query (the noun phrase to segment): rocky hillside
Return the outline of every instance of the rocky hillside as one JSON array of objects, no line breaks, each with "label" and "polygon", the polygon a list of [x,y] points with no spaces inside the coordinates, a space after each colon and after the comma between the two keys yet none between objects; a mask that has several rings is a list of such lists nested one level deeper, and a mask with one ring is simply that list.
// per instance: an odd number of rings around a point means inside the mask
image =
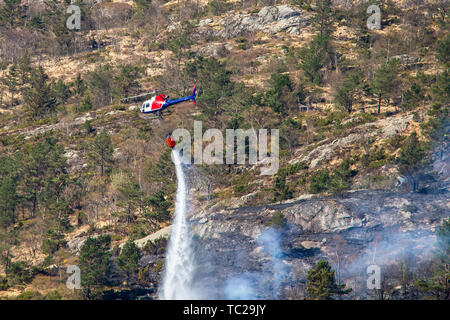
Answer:
[{"label": "rocky hillside", "polygon": [[[354,190],[336,196],[324,197],[313,195],[304,195],[284,203],[253,207],[212,208],[192,214],[193,232],[199,237],[197,250],[199,269],[196,282],[201,289],[209,288],[208,296],[226,298],[224,285],[235,277],[242,280],[248,280],[251,286],[259,289],[259,297],[267,298],[304,299],[307,272],[320,258],[332,262],[341,281],[354,290],[346,299],[377,299],[381,293],[387,299],[418,299],[418,293],[410,281],[404,286],[398,280],[398,262],[409,261],[411,273],[417,273],[421,264],[426,264],[433,252],[436,239],[435,232],[440,226],[442,220],[449,216],[448,187],[449,179],[448,154],[448,144],[442,154],[440,150],[434,154],[434,163],[427,169],[440,171],[440,178],[432,187],[437,191],[425,194],[388,190]],[[268,267],[265,255],[261,254],[263,246],[258,239],[269,228],[274,228],[278,237],[272,240],[279,243],[278,259],[285,268],[284,272]],[[385,278],[381,292],[367,289],[366,268],[374,264],[382,266]],[[278,272],[282,274],[281,289],[277,292],[268,289],[267,285],[258,288],[258,282],[276,277]],[[283,217],[283,221],[276,220],[277,215]]]},{"label": "rocky hillside", "polygon": [[[163,138],[178,127],[193,133],[194,121],[202,121],[203,129],[280,129],[280,168],[274,176],[259,175],[263,163],[239,165],[186,165],[191,201],[190,216],[199,269],[198,289],[218,298],[228,298],[227,284],[241,278],[254,288],[256,298],[306,299],[307,273],[320,259],[327,260],[336,272],[337,281],[354,290],[342,299],[443,297],[441,292],[431,294],[424,283],[437,281],[432,269],[437,260],[433,253],[440,228],[449,217],[448,186],[448,150],[449,68],[448,4],[444,1],[374,1],[381,9],[380,28],[368,29],[367,1],[149,1],[81,1],[77,4],[80,9],[80,30],[68,29],[66,7],[55,1],[0,1],[0,297],[11,299],[71,299],[156,298],[173,209],[176,183],[173,165]],[[144,120],[138,111],[143,99],[123,99],[156,91],[174,97],[190,94],[194,82],[199,87],[197,105],[185,102],[170,108],[161,119]],[[67,266],[79,265],[82,273],[96,273],[90,266],[101,266],[101,276],[82,283],[84,289],[72,291],[65,284]],[[366,268],[370,263],[382,265],[385,278],[384,287],[377,291],[365,290]],[[263,252],[267,228],[270,242],[280,243],[271,257]],[[101,261],[90,260],[96,249]]]}]

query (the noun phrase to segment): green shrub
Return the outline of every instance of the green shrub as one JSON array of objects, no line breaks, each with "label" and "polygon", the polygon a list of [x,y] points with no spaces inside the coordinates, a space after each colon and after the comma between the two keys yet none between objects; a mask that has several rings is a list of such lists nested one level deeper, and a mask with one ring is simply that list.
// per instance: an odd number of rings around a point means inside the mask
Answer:
[{"label": "green shrub", "polygon": [[302,170],[308,169],[308,165],[304,162],[296,162],[298,163],[291,164],[284,168],[281,168],[278,172],[279,175],[292,175]]},{"label": "green shrub", "polygon": [[119,111],[126,111],[126,106],[122,105],[118,105],[114,107],[114,110]]},{"label": "green shrub", "polygon": [[272,200],[273,202],[278,201],[287,200],[293,198],[293,192],[289,185],[286,184],[286,174],[280,174],[276,176],[275,180],[274,193],[274,197]]},{"label": "green shrub", "polygon": [[43,298],[41,293],[37,291],[24,291],[16,297],[16,300],[42,300],[42,298]]},{"label": "green shrub", "polygon": [[378,168],[383,166],[387,163],[387,159],[379,159],[381,160],[376,160],[371,162],[370,164],[369,162],[369,168],[372,169]]},{"label": "green shrub", "polygon": [[341,111],[337,112],[333,111],[328,113],[326,117],[318,117],[314,119],[314,121],[313,125],[324,130],[328,130],[328,126],[332,126],[336,128],[340,128],[341,127],[341,123],[344,119],[348,117],[348,113],[346,112]]},{"label": "green shrub", "polygon": [[225,0],[213,0],[208,2],[208,12],[212,15],[216,16],[226,12],[231,8],[232,4],[228,2]]},{"label": "green shrub", "polygon": [[354,162],[348,158],[345,158],[341,164],[330,173],[327,169],[320,170],[313,174],[310,180],[310,192],[314,193],[318,193],[326,191],[337,192],[341,192],[350,188],[351,186],[351,178],[355,176],[357,172],[356,170],[351,170],[350,165]]},{"label": "green shrub", "polygon": [[8,289],[9,287],[8,283],[8,279],[6,277],[0,276],[0,291],[3,291]]},{"label": "green shrub", "polygon": [[44,300],[62,300],[62,295],[58,292],[60,291],[55,290],[50,292],[44,296]]},{"label": "green shrub", "polygon": [[361,159],[361,164],[365,167],[371,168],[371,169],[380,167],[387,163],[388,159],[388,157],[383,149],[379,148],[374,148],[367,153],[362,156]]},{"label": "green shrub", "polygon": [[86,120],[84,124],[84,128],[86,133],[89,134],[94,132],[95,130],[92,126],[92,120]]},{"label": "green shrub", "polygon": [[79,109],[80,112],[84,112],[89,111],[93,109],[93,105],[91,99],[91,97],[89,93],[86,93],[83,98],[82,102]]},{"label": "green shrub", "polygon": [[167,245],[167,238],[161,237],[160,238],[155,240],[156,241],[147,241],[142,249],[142,252],[144,252],[148,254],[162,254],[165,252]]},{"label": "green shrub", "polygon": [[148,276],[149,278],[149,267],[148,265],[143,268],[140,268],[138,272],[138,276],[137,280],[139,284],[143,285],[147,285],[149,281]]},{"label": "green shrub", "polygon": [[251,186],[251,181],[252,175],[248,170],[244,170],[242,173],[232,178],[231,183],[234,187],[234,192],[235,196],[241,196],[243,195],[250,190]]},{"label": "green shrub", "polygon": [[249,47],[250,46],[246,43],[239,43],[237,47],[242,50],[247,50]]},{"label": "green shrub", "polygon": [[13,262],[8,266],[6,270],[6,274],[8,279],[8,282],[14,285],[17,284],[26,284],[31,282],[34,276],[33,271],[27,263],[23,261],[16,261],[18,262]]},{"label": "green shrub", "polygon": [[241,185],[236,185],[234,188],[234,192],[237,194],[242,194],[246,192],[244,191],[247,191],[249,187],[248,185],[240,184]]},{"label": "green shrub", "polygon": [[64,239],[64,234],[59,233],[53,230],[49,230],[45,233],[43,241],[42,242],[42,251],[47,254],[52,254],[59,250],[60,248],[66,244],[66,242]]},{"label": "green shrub", "polygon": [[318,171],[311,176],[310,185],[310,192],[315,193],[319,193],[328,190],[331,184],[331,178],[327,169],[323,169]]},{"label": "green shrub", "polygon": [[397,135],[391,138],[387,141],[389,146],[393,148],[393,150],[396,150],[401,147],[403,142],[405,138],[406,137],[399,135]]},{"label": "green shrub", "polygon": [[286,224],[286,220],[282,212],[283,211],[277,211],[272,217],[270,225],[276,228],[281,228],[285,226]]},{"label": "green shrub", "polygon": [[127,279],[132,278],[136,274],[139,269],[139,265],[138,264],[141,257],[141,252],[139,248],[133,241],[130,240],[125,243],[116,261],[116,265],[118,269],[122,274],[126,275]]},{"label": "green shrub", "polygon": [[351,186],[351,179],[357,174],[357,170],[350,169],[350,165],[351,165],[355,162],[349,158],[345,158],[339,166],[333,170],[333,179],[331,188],[333,192],[340,192],[349,189]]},{"label": "green shrub", "polygon": [[23,144],[25,136],[23,134],[19,134],[17,135],[5,135],[0,137],[0,143],[4,145],[2,146],[11,146],[18,147]]},{"label": "green shrub", "polygon": [[155,219],[159,222],[162,222],[167,220],[170,219],[170,213],[168,209],[170,208],[172,204],[171,201],[170,201],[165,198],[165,193],[160,190],[147,199],[148,204],[153,208],[152,212],[148,214],[150,216]]},{"label": "green shrub", "polygon": [[164,264],[162,259],[158,259],[153,267],[153,271],[156,272],[161,272],[163,269]]}]

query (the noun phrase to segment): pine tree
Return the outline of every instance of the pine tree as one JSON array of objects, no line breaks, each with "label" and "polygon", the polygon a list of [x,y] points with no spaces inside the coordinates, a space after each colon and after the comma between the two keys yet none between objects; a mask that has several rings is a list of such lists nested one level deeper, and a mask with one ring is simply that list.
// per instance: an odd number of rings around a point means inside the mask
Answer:
[{"label": "pine tree", "polygon": [[404,175],[411,180],[413,187],[413,191],[416,191],[418,186],[416,176],[418,169],[422,166],[424,162],[425,150],[423,144],[420,143],[415,132],[413,132],[405,141],[400,151],[398,159],[398,166],[400,173]]},{"label": "pine tree", "polygon": [[333,4],[331,0],[316,0],[316,7],[314,10],[315,14],[311,20],[312,23],[315,29],[319,31],[320,36],[331,35],[333,30],[334,16]]},{"label": "pine tree", "polygon": [[193,26],[189,21],[184,21],[186,22],[182,22],[181,27],[176,29],[171,35],[168,43],[168,47],[174,54],[178,61],[178,66],[180,65],[181,61],[186,49],[187,49],[191,46],[193,42],[191,39],[191,37]]},{"label": "pine tree", "polygon": [[330,188],[331,182],[332,180],[329,173],[328,169],[323,169],[318,171],[311,176],[310,183],[310,192],[314,193],[318,193],[326,190]]},{"label": "pine tree", "polygon": [[327,35],[321,35],[319,34],[314,37],[308,47],[301,50],[300,54],[301,58],[301,62],[300,66],[308,80],[312,83],[318,85],[322,83],[322,76],[320,72],[320,69],[325,66],[327,59],[327,54],[329,50],[329,39]]},{"label": "pine tree", "polygon": [[331,267],[327,261],[321,260],[316,264],[316,266],[308,271],[307,278],[306,290],[309,300],[328,300],[333,299],[333,296],[338,295],[347,294],[351,292],[352,288],[344,289],[346,284],[340,285],[336,283],[335,275],[335,271]]},{"label": "pine tree", "polygon": [[56,142],[58,140],[49,133],[43,140],[35,144],[29,145],[25,147],[24,151],[18,154],[18,160],[21,161],[21,170],[24,196],[31,204],[31,217],[35,217],[38,207],[41,202],[45,204],[47,209],[55,203],[58,197],[61,198],[62,191],[67,183],[66,158],[63,156],[64,152],[64,147]]},{"label": "pine tree", "polygon": [[267,91],[265,104],[269,106],[277,113],[284,115],[287,111],[287,104],[284,100],[288,92],[293,92],[293,86],[289,77],[287,74],[282,74],[282,70],[278,69],[271,74],[269,82],[270,89]]},{"label": "pine tree", "polygon": [[444,38],[438,42],[438,47],[436,57],[441,63],[445,65],[450,63],[450,34],[447,34],[445,38]]},{"label": "pine tree", "polygon": [[197,57],[197,59],[191,62],[187,62],[183,71],[184,75],[191,79],[197,79],[199,88],[202,88],[202,92],[197,101],[203,105],[202,112],[207,116],[215,116],[223,112],[222,103],[227,97],[227,99],[232,95],[234,84],[230,79],[232,72],[227,69],[225,63],[222,62],[213,57],[206,59],[202,57]]},{"label": "pine tree", "polygon": [[292,191],[286,183],[286,174],[280,174],[275,178],[274,195],[274,201],[279,201],[291,199],[293,197],[293,193]]},{"label": "pine tree", "polygon": [[22,0],[4,0],[4,5],[0,9],[0,26],[4,26],[9,25],[11,28],[17,25],[21,25],[21,19],[24,14],[25,7],[21,5]]},{"label": "pine tree", "polygon": [[338,167],[333,170],[333,174],[331,180],[330,187],[332,191],[336,193],[341,192],[350,188],[351,184],[351,178],[356,175],[357,171],[350,169],[351,162],[350,158],[346,157]]},{"label": "pine tree", "polygon": [[102,133],[96,136],[96,137],[90,146],[90,150],[89,155],[90,159],[100,168],[100,175],[103,176],[105,171],[105,167],[106,167],[113,162],[113,154],[114,150],[111,139],[107,133],[104,130]]},{"label": "pine tree", "polygon": [[15,223],[16,219],[15,214],[16,206],[19,201],[19,197],[17,193],[17,189],[16,180],[9,176],[7,177],[3,177],[0,182],[0,226],[6,230],[9,226]]},{"label": "pine tree", "polygon": [[25,91],[24,96],[25,103],[30,114],[34,118],[39,118],[46,117],[52,114],[56,111],[57,101],[49,83],[49,78],[42,67],[40,67],[32,71],[31,82],[31,88],[29,88]]},{"label": "pine tree", "polygon": [[110,262],[111,254],[110,249],[111,239],[109,235],[102,235],[96,238],[90,237],[87,238],[80,250],[78,264],[81,271],[81,284],[83,288],[83,292],[86,298],[89,299],[95,298],[101,287],[107,283],[107,278],[110,271]]},{"label": "pine tree", "polygon": [[17,64],[17,69],[20,79],[20,84],[23,85],[29,83],[32,70],[31,62],[31,58],[27,50],[25,52],[18,61]]},{"label": "pine tree", "polygon": [[399,64],[399,62],[397,59],[393,59],[387,64],[382,65],[376,70],[374,79],[371,88],[372,92],[378,97],[378,113],[382,112],[381,111],[381,102],[383,98],[387,98],[391,96],[394,91],[395,93],[396,85],[395,81],[397,76]]},{"label": "pine tree", "polygon": [[346,76],[343,82],[337,89],[334,97],[337,104],[343,107],[347,110],[349,114],[351,113],[353,108],[353,104],[358,95],[361,91],[363,83],[364,78],[363,74],[359,68]]},{"label": "pine tree", "polygon": [[437,238],[435,255],[433,261],[433,275],[428,279],[416,280],[416,287],[427,295],[431,295],[432,298],[446,300],[450,300],[450,219],[448,219],[443,221],[442,226],[437,230],[436,234]]},{"label": "pine tree", "polygon": [[171,205],[171,202],[166,200],[164,196],[164,192],[160,190],[159,190],[149,198],[148,197],[148,202],[153,208],[153,212],[152,216],[158,221],[163,222],[161,221],[166,221],[170,216],[168,209]]},{"label": "pine tree", "polygon": [[55,97],[58,104],[65,104],[69,98],[70,98],[71,94],[70,88],[66,85],[62,79],[59,79],[52,87],[53,93]]},{"label": "pine tree", "polygon": [[16,231],[12,230],[13,231],[8,232],[2,228],[0,228],[0,265],[1,265],[6,269],[8,269],[9,265],[11,262],[11,258],[13,257],[12,252],[12,248],[15,244],[17,237]]},{"label": "pine tree", "polygon": [[73,84],[74,90],[74,94],[78,97],[79,97],[83,96],[86,90],[86,86],[85,81],[81,78],[81,74],[77,72],[77,76]]},{"label": "pine tree", "polygon": [[128,282],[136,275],[139,268],[139,261],[141,257],[141,253],[139,248],[133,241],[129,240],[124,245],[116,261],[117,268],[126,276]]},{"label": "pine tree", "polygon": [[3,81],[3,79],[0,79],[0,108],[4,107],[3,106],[3,99],[6,87]]},{"label": "pine tree", "polygon": [[112,67],[108,64],[97,67],[94,71],[88,72],[87,79],[88,84],[88,88],[92,94],[92,98],[94,98],[95,107],[98,107],[106,105],[112,102],[112,98],[114,89],[114,75]]},{"label": "pine tree", "polygon": [[83,112],[89,111],[92,110],[93,106],[90,93],[88,92],[86,92],[83,98],[80,106],[78,111]]},{"label": "pine tree", "polygon": [[155,181],[160,182],[162,190],[167,187],[167,180],[173,178],[175,174],[175,171],[173,167],[173,163],[171,159],[171,154],[170,149],[165,149],[161,154],[156,163],[151,165],[148,170],[148,175]]},{"label": "pine tree", "polygon": [[19,80],[17,69],[17,64],[13,63],[10,67],[5,77],[1,79],[2,82],[4,86],[8,89],[10,96],[10,105],[12,106],[14,105],[14,101],[15,93],[18,92]]},{"label": "pine tree", "polygon": [[139,187],[140,185],[131,180],[128,180],[119,190],[121,194],[121,200],[118,204],[118,206],[124,208],[127,223],[132,222],[135,218],[134,214],[137,208],[139,207],[141,198],[142,198],[143,194]]},{"label": "pine tree", "polygon": [[435,83],[432,87],[432,93],[433,101],[439,103],[439,104],[448,105],[448,104],[450,100],[450,69],[447,69],[437,76],[436,82]]},{"label": "pine tree", "polygon": [[131,94],[130,93],[140,88],[140,84],[137,80],[141,73],[139,68],[130,64],[129,64],[119,66],[119,72],[117,76],[116,74],[115,80],[122,96],[127,97]]},{"label": "pine tree", "polygon": [[69,51],[72,46],[74,42],[74,32],[73,30],[69,30],[66,26],[66,18],[64,14],[60,13],[59,14],[55,14],[54,18],[56,21],[53,25],[53,30],[52,30],[56,37],[56,39],[62,51],[64,48],[65,54],[69,54]]},{"label": "pine tree", "polygon": [[42,252],[50,255],[54,254],[57,251],[66,243],[64,240],[64,234],[55,230],[49,229],[45,232],[42,242],[42,244],[41,248]]},{"label": "pine tree", "polygon": [[146,10],[150,8],[151,7],[152,1],[150,0],[136,0],[136,7],[137,11],[144,10]]}]

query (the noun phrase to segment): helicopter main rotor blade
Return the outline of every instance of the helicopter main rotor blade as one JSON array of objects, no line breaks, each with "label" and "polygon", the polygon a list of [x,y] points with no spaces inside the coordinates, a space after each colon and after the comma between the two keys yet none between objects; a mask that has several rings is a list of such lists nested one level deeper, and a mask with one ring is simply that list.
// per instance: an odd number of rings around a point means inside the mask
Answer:
[{"label": "helicopter main rotor blade", "polygon": [[178,87],[176,86],[172,86],[164,89],[160,89],[152,91],[138,95],[124,98],[123,98],[119,101],[123,102],[135,99],[137,99],[150,95],[154,95],[158,94],[163,91],[174,88]]},{"label": "helicopter main rotor blade", "polygon": [[149,95],[153,95],[158,93],[162,91],[160,90],[157,90],[153,91],[138,95],[124,98],[123,98],[119,101],[123,102],[121,101],[127,101],[129,100],[141,98]]}]

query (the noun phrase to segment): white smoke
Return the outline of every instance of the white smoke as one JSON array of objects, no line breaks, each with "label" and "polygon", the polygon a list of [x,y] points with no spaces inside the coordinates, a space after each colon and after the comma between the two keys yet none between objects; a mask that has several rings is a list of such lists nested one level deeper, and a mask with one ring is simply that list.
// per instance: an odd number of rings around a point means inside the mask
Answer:
[{"label": "white smoke", "polygon": [[273,228],[269,228],[262,233],[257,240],[257,243],[261,245],[263,249],[263,252],[267,254],[270,260],[269,267],[270,271],[273,275],[272,283],[271,283],[273,298],[277,298],[280,294],[281,283],[286,277],[288,272],[288,268],[286,264],[282,261],[283,255],[281,248],[281,242],[279,233]]},{"label": "white smoke", "polygon": [[281,247],[281,242],[279,232],[272,228],[268,228],[257,238],[256,243],[262,248],[261,252],[265,257],[261,272],[247,273],[228,278],[224,288],[225,296],[228,299],[243,300],[262,299],[275,299],[280,298],[282,283],[287,277],[289,272],[289,268],[283,261],[283,253]]},{"label": "white smoke", "polygon": [[164,275],[162,284],[159,294],[159,298],[163,300],[199,299],[199,295],[192,290],[193,286],[194,261],[192,248],[191,237],[189,233],[189,225],[187,219],[187,188],[180,155],[178,151],[174,149],[172,152],[172,159],[175,165],[178,185],[177,188],[174,219],[167,252]]},{"label": "white smoke", "polygon": [[436,239],[435,235],[427,232],[423,234],[418,234],[414,232],[396,232],[392,233],[384,233],[380,239],[376,239],[370,243],[363,253],[358,256],[357,259],[348,264],[345,268],[344,273],[348,275],[358,274],[369,265],[374,265],[383,266],[398,262],[409,257],[419,257],[424,260],[431,258],[435,248]]},{"label": "white smoke", "polygon": [[235,300],[254,300],[258,298],[258,296],[255,287],[259,277],[259,275],[247,274],[236,276],[235,277],[229,278],[225,284],[224,291],[225,291],[226,299]]}]

